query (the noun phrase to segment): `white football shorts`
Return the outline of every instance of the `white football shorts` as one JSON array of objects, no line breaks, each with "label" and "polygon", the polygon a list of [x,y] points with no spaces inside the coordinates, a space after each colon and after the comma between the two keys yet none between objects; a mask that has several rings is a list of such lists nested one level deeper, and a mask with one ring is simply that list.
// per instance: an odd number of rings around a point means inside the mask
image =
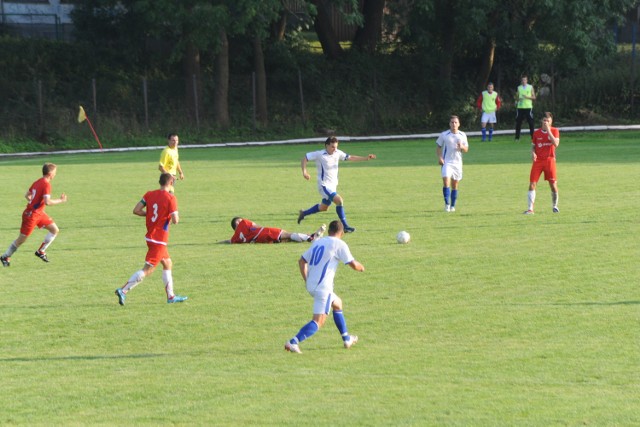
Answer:
[{"label": "white football shorts", "polygon": [[313,314],[323,314],[328,315],[331,309],[331,305],[336,296],[333,292],[329,292],[325,290],[319,290],[315,291],[308,291],[310,295],[314,298],[313,309]]},{"label": "white football shorts", "polygon": [[457,181],[461,180],[463,175],[462,170],[462,164],[454,163],[448,163],[444,162],[446,163],[442,167],[442,178],[449,178]]},{"label": "white football shorts", "polygon": [[481,123],[493,123],[493,124],[497,123],[496,112],[489,113],[483,112],[481,118]]}]

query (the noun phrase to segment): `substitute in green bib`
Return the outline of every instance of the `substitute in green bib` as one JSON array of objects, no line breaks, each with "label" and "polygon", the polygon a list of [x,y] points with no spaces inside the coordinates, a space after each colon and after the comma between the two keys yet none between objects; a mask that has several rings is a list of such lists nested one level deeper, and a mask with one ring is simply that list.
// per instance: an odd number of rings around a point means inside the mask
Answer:
[{"label": "substitute in green bib", "polygon": [[521,78],[521,85],[518,86],[516,94],[517,111],[516,120],[515,141],[519,142],[521,132],[522,122],[526,119],[529,126],[530,137],[533,138],[534,128],[533,111],[533,102],[536,98],[534,89],[532,85],[528,84],[528,77],[524,74]]},{"label": "substitute in green bib", "polygon": [[494,83],[489,82],[486,90],[481,93],[476,102],[477,107],[482,111],[481,121],[482,141],[484,143],[487,139],[487,127],[488,129],[488,141],[492,141],[494,127],[497,121],[496,112],[501,106],[501,100],[498,94],[494,89]]}]

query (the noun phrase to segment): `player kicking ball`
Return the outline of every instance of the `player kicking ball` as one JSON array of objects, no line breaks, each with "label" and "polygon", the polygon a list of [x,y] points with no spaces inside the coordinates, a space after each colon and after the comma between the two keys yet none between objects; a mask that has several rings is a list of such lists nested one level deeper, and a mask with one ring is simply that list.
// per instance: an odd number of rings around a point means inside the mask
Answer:
[{"label": "player kicking ball", "polygon": [[347,222],[345,211],[343,204],[343,198],[337,193],[338,179],[338,169],[340,161],[367,161],[376,159],[376,154],[371,154],[363,156],[350,155],[338,149],[339,141],[334,135],[325,140],[325,149],[307,153],[303,158],[301,162],[302,175],[305,180],[310,180],[310,175],[307,170],[307,165],[309,161],[315,161],[317,168],[317,179],[318,191],[322,199],[320,203],[313,206],[306,210],[300,210],[297,220],[298,224],[307,216],[320,212],[327,211],[332,202],[336,204],[336,212],[343,225],[345,233],[355,232],[355,228],[350,226]]}]

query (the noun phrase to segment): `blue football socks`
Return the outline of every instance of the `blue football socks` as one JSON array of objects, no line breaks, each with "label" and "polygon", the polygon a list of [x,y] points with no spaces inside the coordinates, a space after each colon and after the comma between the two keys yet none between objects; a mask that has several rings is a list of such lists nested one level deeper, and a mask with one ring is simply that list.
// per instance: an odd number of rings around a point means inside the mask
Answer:
[{"label": "blue football socks", "polygon": [[345,228],[348,228],[349,226],[347,222],[346,217],[344,210],[344,206],[342,205],[336,205],[336,212],[340,220]]},{"label": "blue football socks", "polygon": [[289,342],[292,344],[296,344],[303,341],[308,338],[315,334],[318,330],[318,326],[316,322],[312,320],[300,329],[299,333]]},{"label": "blue football socks", "polygon": [[337,328],[341,334],[343,338],[344,339],[348,338],[348,333],[345,319],[342,310],[334,310],[333,313],[333,318]]},{"label": "blue football socks", "polygon": [[457,201],[458,191],[457,189],[451,191],[451,206],[454,207],[455,207],[456,201]]},{"label": "blue football socks", "polygon": [[443,187],[443,193],[445,205],[450,205],[450,201],[451,191],[450,187]]},{"label": "blue football socks", "polygon": [[304,211],[304,216],[307,216],[319,212],[319,204],[317,204]]}]

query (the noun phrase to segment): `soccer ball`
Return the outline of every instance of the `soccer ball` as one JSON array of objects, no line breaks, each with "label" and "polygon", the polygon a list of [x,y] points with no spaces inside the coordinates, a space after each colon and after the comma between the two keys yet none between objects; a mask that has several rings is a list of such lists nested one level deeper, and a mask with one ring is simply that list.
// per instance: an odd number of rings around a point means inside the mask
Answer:
[{"label": "soccer ball", "polygon": [[408,232],[404,231],[401,231],[397,234],[396,239],[397,237],[397,242],[401,244],[405,244],[409,242],[410,240],[410,235]]}]

